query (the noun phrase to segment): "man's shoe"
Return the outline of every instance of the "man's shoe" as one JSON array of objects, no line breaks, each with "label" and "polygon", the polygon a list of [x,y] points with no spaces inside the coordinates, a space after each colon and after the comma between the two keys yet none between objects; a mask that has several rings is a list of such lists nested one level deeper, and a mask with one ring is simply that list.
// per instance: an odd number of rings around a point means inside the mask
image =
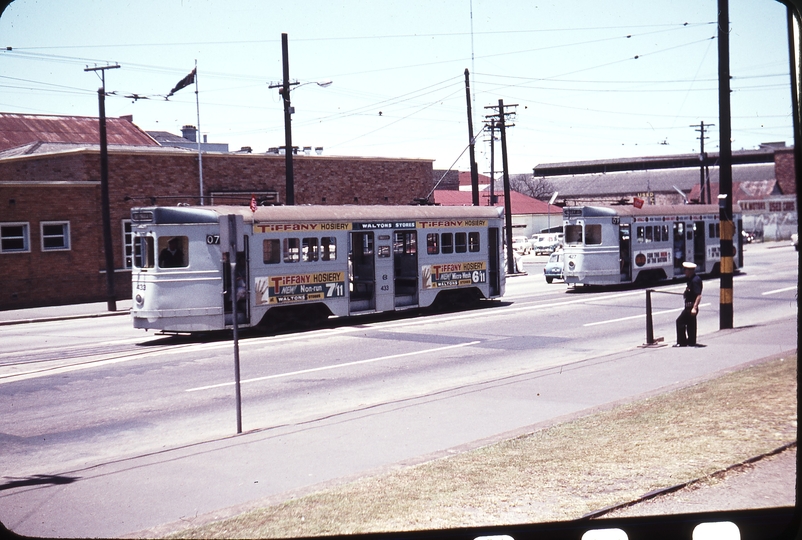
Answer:
[{"label": "man's shoe", "polygon": [[674,347],[686,347],[686,345],[677,343],[672,346]]}]

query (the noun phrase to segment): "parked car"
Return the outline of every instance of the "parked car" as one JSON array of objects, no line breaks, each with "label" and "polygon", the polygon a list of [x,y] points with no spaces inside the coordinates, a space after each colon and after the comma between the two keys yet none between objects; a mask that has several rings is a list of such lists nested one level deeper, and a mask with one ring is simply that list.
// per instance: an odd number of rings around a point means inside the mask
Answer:
[{"label": "parked car", "polygon": [[563,236],[562,233],[546,233],[537,235],[538,238],[534,245],[533,249],[536,255],[543,254],[550,254],[556,250],[561,245]]},{"label": "parked car", "polygon": [[522,254],[526,254],[530,253],[533,247],[529,239],[525,236],[514,236],[513,239],[513,247],[514,251]]},{"label": "parked car", "polygon": [[550,256],[548,261],[544,267],[544,273],[546,282],[550,284],[555,278],[563,280],[564,279],[563,270],[563,265],[564,263],[563,258],[564,254],[562,250],[555,250]]}]

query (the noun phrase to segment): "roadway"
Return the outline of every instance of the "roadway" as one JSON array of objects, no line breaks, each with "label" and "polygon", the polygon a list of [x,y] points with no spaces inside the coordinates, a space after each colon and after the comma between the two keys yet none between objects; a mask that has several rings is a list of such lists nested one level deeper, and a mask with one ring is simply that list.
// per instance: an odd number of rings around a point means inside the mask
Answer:
[{"label": "roadway", "polygon": [[[128,317],[65,320],[0,326],[0,395],[3,482],[0,486],[0,521],[17,533],[36,536],[118,536],[212,515],[227,515],[256,504],[277,501],[326,485],[471,448],[626,401],[684,386],[755,360],[796,350],[798,255],[789,245],[769,244],[747,245],[745,273],[735,278],[735,330],[719,330],[718,280],[706,280],[699,320],[700,349],[645,348],[644,290],[570,291],[560,281],[547,285],[541,273],[546,257],[524,257],[525,276],[508,277],[505,300],[467,312],[373,317],[334,322],[326,328],[273,336],[245,334],[240,341],[243,435],[236,435],[232,342],[224,336],[191,339],[156,336],[132,329]],[[662,284],[652,296],[655,333],[672,343],[681,300],[683,284]]]}]

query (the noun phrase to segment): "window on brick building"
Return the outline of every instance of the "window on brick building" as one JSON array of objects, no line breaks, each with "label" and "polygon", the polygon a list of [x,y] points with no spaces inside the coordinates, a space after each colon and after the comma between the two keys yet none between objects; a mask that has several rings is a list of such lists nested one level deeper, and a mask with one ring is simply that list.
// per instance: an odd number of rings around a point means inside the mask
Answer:
[{"label": "window on brick building", "polygon": [[0,223],[0,253],[11,253],[30,252],[29,233],[29,223]]},{"label": "window on brick building", "polygon": [[70,245],[69,222],[65,221],[61,222],[40,222],[41,242],[41,247],[42,251],[65,251],[70,249]]}]

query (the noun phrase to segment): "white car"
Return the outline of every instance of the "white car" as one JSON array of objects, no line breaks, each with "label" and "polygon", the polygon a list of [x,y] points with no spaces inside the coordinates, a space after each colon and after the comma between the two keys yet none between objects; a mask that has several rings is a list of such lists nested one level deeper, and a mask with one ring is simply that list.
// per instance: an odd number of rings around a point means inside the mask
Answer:
[{"label": "white car", "polygon": [[556,250],[561,245],[563,236],[562,233],[547,233],[538,235],[538,239],[535,243],[533,249],[536,255],[543,254],[550,254]]},{"label": "white car", "polygon": [[512,238],[513,242],[513,247],[514,251],[522,254],[526,254],[530,253],[532,249],[532,245],[529,239],[525,236],[516,236]]}]

